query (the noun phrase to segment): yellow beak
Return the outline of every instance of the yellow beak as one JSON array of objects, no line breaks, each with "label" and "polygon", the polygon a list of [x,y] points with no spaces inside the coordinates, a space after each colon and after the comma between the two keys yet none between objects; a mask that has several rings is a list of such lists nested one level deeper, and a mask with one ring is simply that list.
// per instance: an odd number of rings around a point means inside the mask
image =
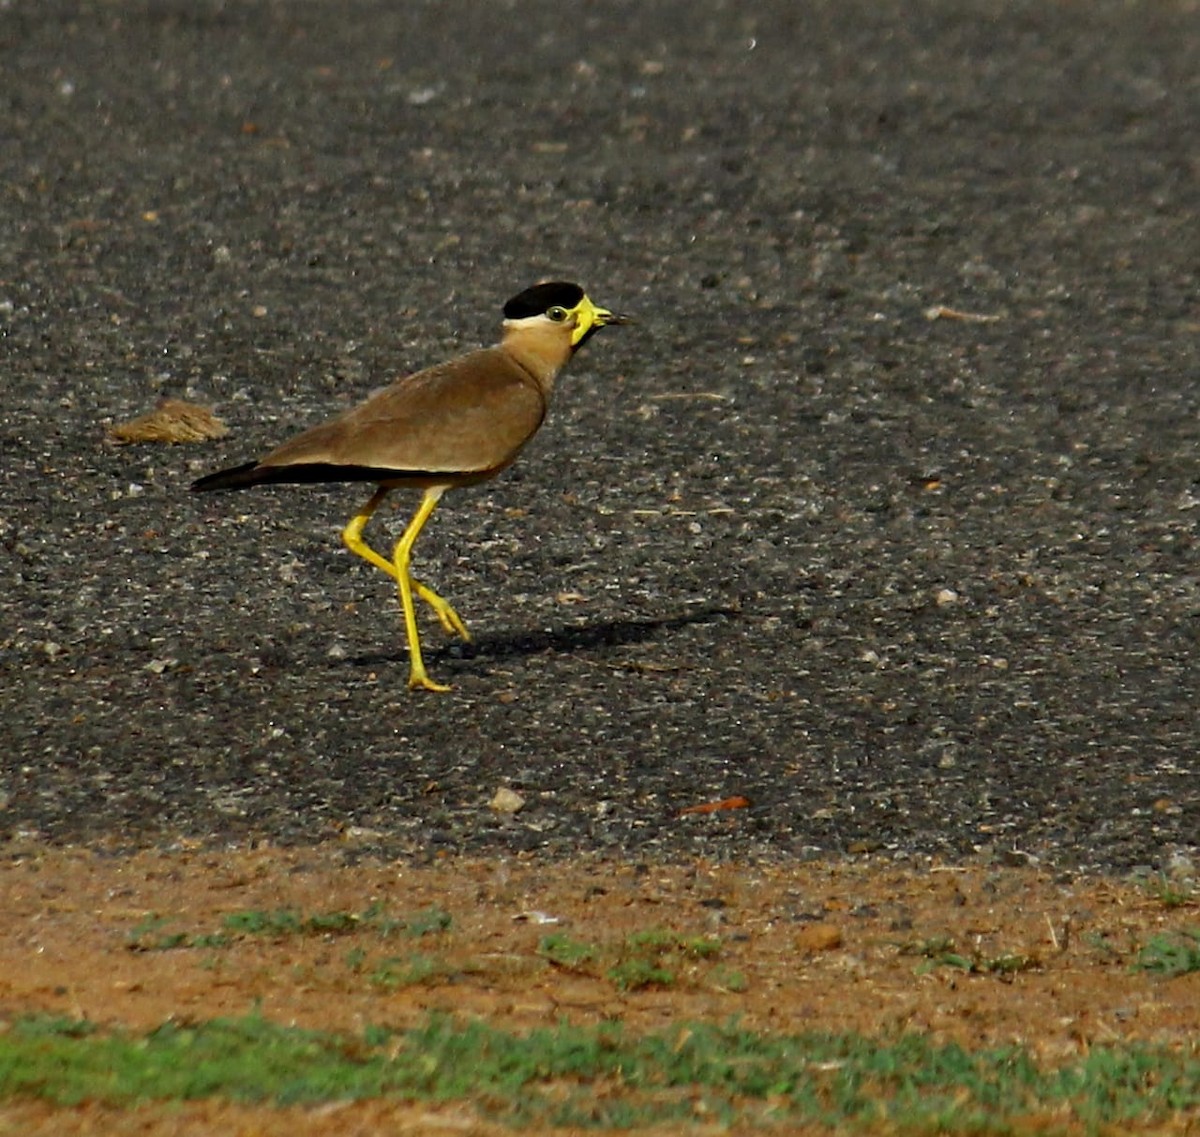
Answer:
[{"label": "yellow beak", "polygon": [[575,318],[575,327],[572,332],[571,343],[573,347],[577,347],[596,330],[606,325],[629,323],[629,317],[595,305],[588,297],[586,295],[572,311]]}]

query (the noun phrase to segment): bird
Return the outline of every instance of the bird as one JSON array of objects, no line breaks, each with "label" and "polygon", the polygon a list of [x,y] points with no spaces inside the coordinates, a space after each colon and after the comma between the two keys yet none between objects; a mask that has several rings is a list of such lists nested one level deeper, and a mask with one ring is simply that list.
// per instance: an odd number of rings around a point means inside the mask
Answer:
[{"label": "bird", "polygon": [[[602,327],[628,323],[630,318],[595,304],[578,283],[548,280],[523,290],[504,304],[501,341],[400,378],[338,416],[303,431],[259,459],[199,478],[190,487],[195,492],[242,489],[260,485],[345,482],[374,483],[377,488],[341,532],[347,548],[396,580],[409,650],[409,689],[450,690],[429,677],[423,659],[413,596],[429,604],[445,631],[470,642],[470,632],[454,608],[430,587],[410,574],[412,549],[446,489],[478,484],[504,471],[543,424],[556,378],[581,347]],[[399,487],[422,490],[420,503],[395,546],[390,560],[366,543],[362,532],[388,494]]]}]

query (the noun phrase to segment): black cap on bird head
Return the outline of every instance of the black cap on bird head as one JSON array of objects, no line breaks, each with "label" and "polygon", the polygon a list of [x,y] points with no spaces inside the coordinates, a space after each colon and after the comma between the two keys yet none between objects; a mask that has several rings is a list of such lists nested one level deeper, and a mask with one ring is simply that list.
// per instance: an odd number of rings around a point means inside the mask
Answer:
[{"label": "black cap on bird head", "polygon": [[541,283],[527,289],[509,300],[505,305],[503,311],[504,318],[508,320],[519,320],[544,314],[549,308],[558,306],[569,310],[578,305],[585,295],[582,287],[575,283],[558,281]]}]

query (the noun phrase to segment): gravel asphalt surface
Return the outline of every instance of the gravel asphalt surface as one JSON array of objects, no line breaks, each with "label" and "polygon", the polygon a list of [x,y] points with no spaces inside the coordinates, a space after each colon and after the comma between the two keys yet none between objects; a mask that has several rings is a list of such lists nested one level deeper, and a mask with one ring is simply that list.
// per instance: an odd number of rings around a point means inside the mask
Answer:
[{"label": "gravel asphalt surface", "polygon": [[[1193,2],[947,0],[923,5],[851,2],[355,0],[3,0],[0,4],[0,568],[0,833],[111,845],[346,838],[380,853],[595,851],[623,856],[804,857],[862,851],[998,858],[1117,869],[1187,865],[1200,835],[1197,643],[1200,630],[1200,8]],[[639,319],[596,336],[560,382],[550,420],[517,466],[492,485],[449,494],[417,546],[418,570],[464,615],[477,640],[464,648],[424,621],[427,663],[452,694],[409,693],[403,634],[391,583],[341,547],[338,532],[366,496],[363,487],[289,487],[198,497],[187,490],[196,475],[247,460],[405,371],[494,340],[504,299],[545,276],[581,280],[596,300]],[[105,427],[148,410],[165,394],[213,406],[232,433],[205,445],[111,445]],[[397,493],[367,533],[387,548],[416,500]],[[749,808],[680,816],[680,808],[736,796]],[[501,785],[526,799],[515,816],[488,808]]]}]

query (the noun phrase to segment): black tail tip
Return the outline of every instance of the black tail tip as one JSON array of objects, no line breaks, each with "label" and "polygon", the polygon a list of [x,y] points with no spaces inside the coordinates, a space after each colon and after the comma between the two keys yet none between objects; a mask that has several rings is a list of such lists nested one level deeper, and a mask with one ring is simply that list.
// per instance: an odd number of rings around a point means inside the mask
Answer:
[{"label": "black tail tip", "polygon": [[258,462],[252,461],[242,465],[204,476],[193,482],[190,488],[192,492],[203,492],[242,488],[256,484],[258,480],[254,475]]}]

